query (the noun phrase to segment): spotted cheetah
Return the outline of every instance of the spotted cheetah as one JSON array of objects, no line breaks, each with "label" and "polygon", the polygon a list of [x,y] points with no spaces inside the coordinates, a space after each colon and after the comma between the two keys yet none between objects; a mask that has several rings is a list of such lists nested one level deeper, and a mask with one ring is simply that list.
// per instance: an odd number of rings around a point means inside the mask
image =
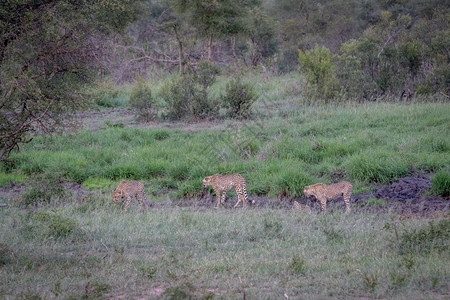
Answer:
[{"label": "spotted cheetah", "polygon": [[344,181],[338,183],[327,185],[322,183],[318,183],[313,185],[307,186],[304,189],[304,195],[307,197],[313,196],[320,202],[322,211],[326,211],[326,206],[327,200],[331,200],[336,198],[342,195],[346,206],[346,212],[348,213],[351,211],[350,206],[350,199],[352,192],[353,187],[351,183]]},{"label": "spotted cheetah", "polygon": [[145,208],[143,200],[147,200],[144,189],[144,185],[138,181],[129,181],[121,180],[118,186],[113,192],[113,202],[117,202],[121,199],[125,199],[124,204],[124,211],[127,212],[128,206],[130,203],[132,197],[135,197],[141,206],[141,211]]},{"label": "spotted cheetah", "polygon": [[[220,203],[224,206],[227,191],[234,188],[238,196],[238,200],[234,206],[235,209],[241,201],[244,207],[246,207],[246,203],[248,199],[245,179],[242,175],[235,173],[237,174],[220,175],[222,174],[215,174],[211,176],[208,176],[203,179],[203,189],[210,185],[212,186],[216,194],[217,201],[216,208],[218,208]],[[254,203],[254,201],[251,202]]]}]

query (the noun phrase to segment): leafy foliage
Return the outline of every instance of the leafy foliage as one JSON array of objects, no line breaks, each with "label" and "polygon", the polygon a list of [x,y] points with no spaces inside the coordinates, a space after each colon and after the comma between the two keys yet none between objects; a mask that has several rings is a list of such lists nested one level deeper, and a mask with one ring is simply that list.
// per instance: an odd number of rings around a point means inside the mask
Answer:
[{"label": "leafy foliage", "polygon": [[39,222],[44,226],[46,230],[45,234],[49,237],[52,237],[56,239],[65,239],[71,237],[80,237],[83,232],[81,228],[75,220],[56,214],[49,213],[45,211],[39,211],[34,214],[33,219]]},{"label": "leafy foliage", "polygon": [[147,122],[153,120],[156,116],[156,99],[152,95],[150,87],[146,85],[144,81],[140,78],[136,84],[131,91],[129,100],[132,107],[136,109],[138,118]]},{"label": "leafy foliage", "polygon": [[251,84],[243,82],[238,78],[230,81],[227,85],[225,94],[222,98],[222,104],[228,111],[228,116],[232,118],[242,119],[246,119],[252,116],[251,108],[252,104],[257,100],[257,96],[256,92],[254,88]]},{"label": "leafy foliage", "polygon": [[208,89],[214,82],[219,70],[215,65],[206,61],[200,61],[195,69],[189,69],[182,75],[176,78],[171,82],[166,83],[161,94],[168,104],[168,111],[167,116],[171,119],[177,120],[190,118],[201,119],[212,117],[218,114],[219,105],[215,101],[208,96]]},{"label": "leafy foliage", "polygon": [[317,92],[316,96],[327,99],[331,98],[335,95],[337,88],[335,77],[335,70],[331,60],[331,53],[327,48],[316,45],[314,48],[305,52],[299,50],[300,71],[304,73],[309,82]]},{"label": "leafy foliage", "polygon": [[31,1],[7,1],[0,7],[0,84],[2,92],[0,96],[0,160],[7,160],[10,152],[18,148],[19,144],[28,142],[33,135],[39,132],[53,132],[62,126],[67,125],[71,114],[86,102],[79,92],[82,86],[94,75],[97,68],[95,59],[99,51],[97,38],[108,32],[123,29],[133,18],[135,11],[134,0],[121,1],[115,0],[94,2],[89,5],[80,5],[76,2],[67,0]]}]

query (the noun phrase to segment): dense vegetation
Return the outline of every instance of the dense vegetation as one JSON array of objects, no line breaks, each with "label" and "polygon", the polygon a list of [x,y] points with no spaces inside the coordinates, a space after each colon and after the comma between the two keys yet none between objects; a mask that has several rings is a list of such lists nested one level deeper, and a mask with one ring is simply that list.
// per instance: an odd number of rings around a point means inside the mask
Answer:
[{"label": "dense vegetation", "polygon": [[[386,183],[408,174],[413,168],[423,172],[448,171],[450,144],[449,136],[441,133],[448,131],[450,108],[448,104],[440,102],[420,103],[388,103],[346,104],[323,106],[308,106],[300,104],[301,99],[293,98],[289,88],[297,85],[292,76],[285,76],[259,86],[264,92],[253,105],[253,120],[226,120],[196,125],[182,123],[170,125],[173,129],[165,128],[166,122],[160,125],[131,127],[133,116],[122,122],[114,118],[97,119],[98,130],[87,130],[51,137],[39,137],[23,147],[21,153],[13,155],[15,162],[5,165],[3,176],[8,178],[9,174],[21,174],[30,177],[40,174],[61,179],[105,188],[123,178],[138,179],[151,184],[150,191],[158,195],[164,190],[171,197],[197,196],[201,190],[201,179],[205,176],[216,173],[240,172],[247,178],[249,195],[290,196],[301,196],[303,187],[318,180],[329,182],[344,178],[355,183],[356,191],[364,190],[374,183]],[[225,86],[223,79],[211,87],[211,94]],[[151,95],[158,100],[158,92]]]},{"label": "dense vegetation", "polygon": [[206,59],[235,71],[262,65],[265,75],[298,70],[307,74],[314,95],[329,98],[352,98],[373,100],[384,95],[409,98],[416,95],[442,93],[448,96],[449,68],[449,9],[447,1],[391,1],[377,0],[355,1],[332,0],[322,1],[309,0],[295,1],[288,0],[276,1],[223,0],[219,1],[178,1],[147,1],[145,11],[134,25],[127,42],[117,45],[120,58],[114,68],[114,79],[119,80],[128,80],[133,78],[136,71],[145,74],[173,69],[177,65],[180,72],[196,64],[199,59]]},{"label": "dense vegetation", "polygon": [[[432,187],[424,191],[426,197],[444,199],[450,195],[449,14],[448,1],[438,0],[328,0],[160,0],[128,1],[106,0],[5,0],[0,6],[0,298],[37,299],[140,298],[185,299],[346,298],[432,299],[449,297],[450,260],[448,211],[401,215],[384,207],[387,200],[373,197],[353,204],[353,213],[346,215],[339,208],[325,213],[285,210],[292,199],[301,197],[305,184],[350,180],[354,186],[354,196],[413,173],[428,173]],[[246,177],[249,197],[271,205],[257,205],[244,209],[210,209],[202,191],[202,177],[213,174],[239,172]],[[111,199],[111,192],[120,179],[137,179],[145,183],[150,206],[141,214],[133,201],[127,215]],[[47,135],[71,124],[77,127]]]},{"label": "dense vegetation", "polygon": [[[112,80],[112,84],[146,80],[177,72],[180,77],[164,85],[163,101],[154,103],[151,90],[136,90],[131,102],[139,111],[141,120],[151,120],[160,115],[173,119],[205,119],[219,117],[219,107],[228,107],[228,117],[249,118],[248,108],[254,100],[252,88],[238,80],[233,87],[228,87],[225,97],[211,97],[208,91],[218,74],[239,76],[254,68],[263,73],[266,80],[271,76],[286,72],[299,71],[306,77],[307,97],[313,102],[333,102],[346,100],[409,99],[416,97],[438,97],[449,100],[449,8],[447,2],[442,0],[388,1],[381,0],[347,1],[340,0],[324,1],[198,0],[128,1],[104,0],[100,1],[8,0],[0,5],[0,85],[2,90],[0,101],[0,161],[8,160],[9,153],[28,141],[35,133],[51,132],[68,125],[71,114],[86,103],[86,93],[81,93],[80,87],[96,80],[101,85],[106,80]],[[100,104],[103,100],[94,86],[90,91]],[[245,100],[236,101],[243,92]],[[157,114],[162,105],[163,113]]]}]

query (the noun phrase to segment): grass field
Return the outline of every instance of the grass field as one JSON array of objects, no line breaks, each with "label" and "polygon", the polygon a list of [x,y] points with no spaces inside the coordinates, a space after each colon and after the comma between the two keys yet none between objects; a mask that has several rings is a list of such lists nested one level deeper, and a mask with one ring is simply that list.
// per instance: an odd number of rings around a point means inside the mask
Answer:
[{"label": "grass field", "polygon": [[316,107],[299,107],[284,117],[263,118],[244,122],[225,121],[202,125],[213,129],[183,127],[168,129],[159,124],[152,127],[106,127],[93,131],[86,130],[48,138],[36,138],[29,144],[25,145],[20,153],[13,155],[19,161],[6,167],[0,175],[0,182],[8,182],[8,176],[17,176],[31,177],[37,174],[56,175],[67,181],[83,183],[88,187],[94,186],[106,188],[124,178],[139,179],[151,185],[148,191],[158,194],[162,190],[168,190],[173,197],[193,196],[201,192],[201,178],[216,173],[240,172],[247,178],[249,194],[275,196],[300,196],[304,186],[319,181],[329,183],[343,178],[354,183],[356,191],[361,191],[374,183],[384,183],[406,175],[413,169],[435,172],[449,167],[450,135],[444,134],[450,130],[450,106],[446,103],[397,104],[375,103],[375,104]]},{"label": "grass field", "polygon": [[[357,210],[348,216],[340,209],[324,214],[270,208],[218,209],[201,206],[180,207],[175,204],[200,195],[203,177],[216,173],[238,172],[246,176],[249,197],[267,197],[275,202],[280,197],[301,197],[304,186],[317,182],[352,181],[355,193],[368,190],[375,184],[390,182],[413,171],[436,173],[434,180],[444,192],[448,191],[450,156],[450,105],[445,101],[401,103],[342,103],[334,105],[310,105],[302,98],[298,78],[274,77],[268,82],[253,79],[261,94],[255,105],[253,119],[241,121],[221,119],[196,123],[182,122],[137,123],[127,110],[126,92],[118,92],[103,101],[114,108],[112,113],[99,114],[83,123],[80,130],[50,137],[37,137],[12,156],[17,160],[0,167],[0,187],[8,187],[11,181],[27,183],[25,194],[0,200],[0,299],[156,298],[175,299],[380,299],[447,299],[450,295],[450,224],[445,215],[438,218],[397,219],[395,212],[370,213]],[[111,199],[112,188],[123,178],[138,179],[146,184],[149,201],[172,204],[157,206],[140,213],[135,202],[127,215]],[[81,183],[92,192],[81,199],[61,188],[59,181]],[[210,93],[219,93],[225,82],[219,81]],[[382,199],[371,199],[378,205],[385,203]],[[156,98],[159,83],[154,83]]]},{"label": "grass field", "polygon": [[92,298],[122,298],[213,299],[219,298],[280,299],[285,297],[306,299],[319,298],[354,299],[359,298],[424,299],[443,299],[448,297],[450,269],[449,220],[395,220],[388,214],[351,214],[337,213],[321,214],[269,209],[219,210],[200,208],[158,208],[139,213],[135,204],[129,214],[123,214],[120,206],[111,204],[109,197],[98,194],[90,201],[79,203],[68,201],[47,209],[29,210],[14,208],[0,211],[2,237],[0,247],[0,294],[4,299],[59,298],[69,299]]}]

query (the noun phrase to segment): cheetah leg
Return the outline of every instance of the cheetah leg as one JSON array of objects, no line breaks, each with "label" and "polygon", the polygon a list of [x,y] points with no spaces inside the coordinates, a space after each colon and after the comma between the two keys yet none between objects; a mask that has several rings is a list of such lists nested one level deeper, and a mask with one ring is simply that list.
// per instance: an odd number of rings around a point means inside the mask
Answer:
[{"label": "cheetah leg", "polygon": [[242,186],[242,192],[243,202],[243,206],[246,207],[246,203],[248,199],[247,191],[246,188],[245,181],[243,181]]},{"label": "cheetah leg", "polygon": [[225,205],[226,195],[226,193],[228,192],[224,191],[223,190],[221,198],[221,203],[223,207]]},{"label": "cheetah leg", "polygon": [[242,200],[242,195],[241,197],[242,192],[239,187],[236,187],[235,189],[237,194],[238,200],[234,206],[232,207],[236,208]]},{"label": "cheetah leg", "polygon": [[327,201],[326,198],[322,197],[321,197],[317,200],[319,200],[321,207],[322,212],[326,212],[326,205]]},{"label": "cheetah leg", "polygon": [[215,208],[218,208],[221,200],[221,193],[220,191],[215,189],[216,196],[217,200],[217,204],[216,204]]},{"label": "cheetah leg", "polygon": [[243,200],[243,208],[247,207],[246,206],[247,199],[246,194],[242,194],[242,196],[241,196]]},{"label": "cheetah leg", "polygon": [[145,207],[145,205],[143,199],[146,198],[144,192],[140,192],[142,193],[139,193],[136,197],[141,208],[141,211],[144,211]]},{"label": "cheetah leg", "polygon": [[126,197],[126,200],[124,204],[124,212],[127,213],[128,207],[131,201],[131,198],[128,194]]},{"label": "cheetah leg", "polygon": [[344,194],[344,200],[346,207],[346,213],[350,213],[351,212],[350,203],[350,195],[346,194]]}]

